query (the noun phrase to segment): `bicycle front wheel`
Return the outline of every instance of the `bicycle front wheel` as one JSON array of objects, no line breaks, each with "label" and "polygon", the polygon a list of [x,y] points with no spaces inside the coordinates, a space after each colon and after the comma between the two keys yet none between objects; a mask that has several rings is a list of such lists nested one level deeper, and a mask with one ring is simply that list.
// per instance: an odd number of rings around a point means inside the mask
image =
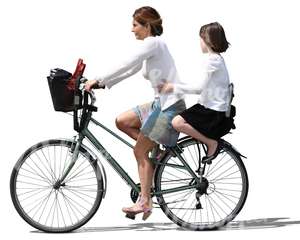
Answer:
[{"label": "bicycle front wheel", "polygon": [[88,221],[96,212],[101,202],[103,193],[103,179],[96,159],[93,158],[85,148],[80,147],[78,159],[66,178],[60,186],[56,186],[55,184],[63,174],[70,162],[72,155],[72,142],[67,140],[49,140],[37,144],[27,150],[20,158],[16,164],[11,174],[10,185],[11,197],[16,210],[23,219],[32,226],[40,230],[47,232],[68,232],[77,229]]},{"label": "bicycle front wheel", "polygon": [[183,165],[181,161],[170,153],[163,158],[156,172],[155,181],[156,192],[158,192],[157,199],[160,206],[169,219],[180,226],[193,230],[209,230],[216,229],[223,226],[234,218],[241,210],[245,202],[248,191],[248,179],[246,170],[242,161],[238,153],[232,149],[230,145],[225,146],[217,158],[212,161],[212,164],[205,166],[205,172],[201,175],[199,172],[203,171],[204,166],[200,161],[205,151],[202,144],[191,138],[187,138],[179,143],[179,147],[184,151],[180,154],[186,162],[200,179],[200,174],[202,179],[201,185],[197,186],[195,179],[187,169]]}]

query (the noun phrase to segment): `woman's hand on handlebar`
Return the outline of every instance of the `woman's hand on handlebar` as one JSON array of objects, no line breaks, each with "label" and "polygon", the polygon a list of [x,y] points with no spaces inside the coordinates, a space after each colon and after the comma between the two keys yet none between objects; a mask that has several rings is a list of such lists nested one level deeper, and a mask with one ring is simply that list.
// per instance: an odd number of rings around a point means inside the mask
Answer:
[{"label": "woman's hand on handlebar", "polygon": [[94,80],[88,80],[87,82],[86,80],[85,86],[85,90],[87,91],[91,91],[91,89],[97,89],[102,88],[104,89],[105,87],[106,86],[100,83],[98,82],[100,81]]}]

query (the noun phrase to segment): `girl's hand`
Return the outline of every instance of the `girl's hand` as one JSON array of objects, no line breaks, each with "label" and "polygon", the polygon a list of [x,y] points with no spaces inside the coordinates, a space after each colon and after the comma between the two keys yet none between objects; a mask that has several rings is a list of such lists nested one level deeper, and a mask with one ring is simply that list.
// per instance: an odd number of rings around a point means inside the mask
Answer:
[{"label": "girl's hand", "polygon": [[174,87],[172,83],[165,82],[167,83],[159,84],[158,87],[158,92],[162,94],[165,94],[170,93],[174,91]]}]

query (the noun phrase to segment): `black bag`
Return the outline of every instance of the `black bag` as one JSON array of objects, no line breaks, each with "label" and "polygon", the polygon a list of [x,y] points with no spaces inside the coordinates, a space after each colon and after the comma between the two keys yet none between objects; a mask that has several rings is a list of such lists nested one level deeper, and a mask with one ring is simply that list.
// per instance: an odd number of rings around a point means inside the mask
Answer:
[{"label": "black bag", "polygon": [[225,114],[225,115],[227,119],[228,128],[229,127],[230,127],[229,131],[236,128],[234,122],[234,118],[236,115],[236,108],[235,106],[231,104],[234,97],[234,87],[233,83],[230,83],[229,86],[230,101],[229,103],[230,105],[228,110]]},{"label": "black bag", "polygon": [[54,108],[57,111],[67,112],[75,110],[74,109],[74,89],[71,89],[68,85],[69,81],[71,80],[72,74],[69,72],[59,68],[57,68],[50,71],[50,75],[47,78],[50,91]]},{"label": "black bag", "polygon": [[229,133],[231,130],[236,128],[235,124],[234,123],[234,118],[236,115],[236,108],[235,106],[231,104],[234,97],[234,87],[233,83],[230,83],[229,88],[229,97],[230,95],[229,104],[230,104],[229,109],[225,112],[225,116],[221,126],[218,129],[218,137],[220,138]]},{"label": "black bag", "polygon": [[228,116],[224,116],[222,119],[222,121],[217,128],[214,129],[214,133],[213,134],[216,139],[220,138],[224,136],[229,133],[230,133],[231,130],[236,128],[234,122],[235,110],[236,112],[235,106],[231,105],[230,115],[227,117]]}]

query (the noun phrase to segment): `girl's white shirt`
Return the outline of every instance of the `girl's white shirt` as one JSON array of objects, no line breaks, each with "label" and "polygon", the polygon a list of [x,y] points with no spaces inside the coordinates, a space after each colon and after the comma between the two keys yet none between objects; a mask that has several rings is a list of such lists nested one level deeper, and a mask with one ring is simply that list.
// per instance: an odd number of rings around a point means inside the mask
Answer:
[{"label": "girl's white shirt", "polygon": [[207,108],[212,109],[218,111],[224,112],[228,111],[230,98],[229,93],[229,77],[225,62],[223,58],[220,54],[214,53],[205,53],[203,60],[203,69],[201,78],[194,84],[188,84],[178,83],[174,84],[174,94],[199,94],[198,104],[199,103]]}]

